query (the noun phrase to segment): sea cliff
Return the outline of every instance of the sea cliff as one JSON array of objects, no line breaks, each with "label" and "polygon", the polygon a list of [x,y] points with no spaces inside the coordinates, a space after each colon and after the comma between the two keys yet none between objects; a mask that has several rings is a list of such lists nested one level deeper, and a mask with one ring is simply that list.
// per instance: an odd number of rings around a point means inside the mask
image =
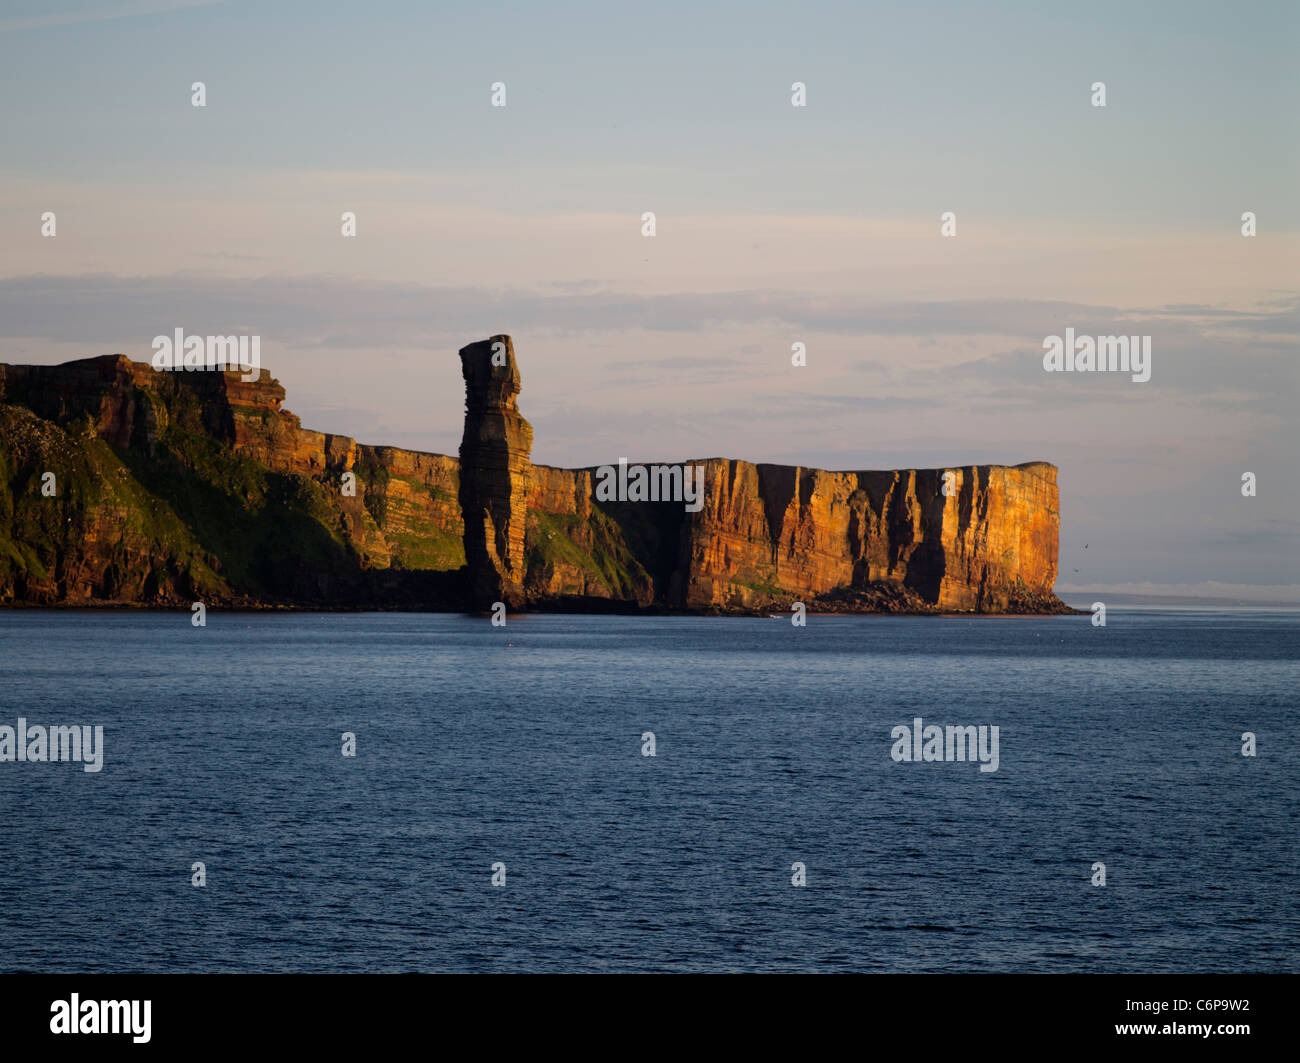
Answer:
[{"label": "sea cliff", "polygon": [[116,354],[50,366],[0,365],[0,604],[286,607],[324,608],[484,609],[497,599],[512,609],[748,613],[789,608],[796,600],[815,612],[1066,612],[1055,594],[1059,516],[1056,467],[1043,462],[921,470],[833,471],[709,457],[675,463],[702,467],[703,489],[698,503],[598,499],[599,467],[563,469],[531,464],[532,431],[517,405],[522,383],[511,338],[499,335],[461,349],[467,408],[460,458],[360,443],[346,436],[308,430],[284,407],[285,389],[264,369],[247,382],[236,371],[165,372]]}]

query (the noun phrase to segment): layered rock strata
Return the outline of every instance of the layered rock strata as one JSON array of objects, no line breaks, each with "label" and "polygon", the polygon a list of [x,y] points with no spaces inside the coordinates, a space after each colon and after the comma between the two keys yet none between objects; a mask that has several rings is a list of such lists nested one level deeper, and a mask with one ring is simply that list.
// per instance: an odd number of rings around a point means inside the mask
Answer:
[{"label": "layered rock strata", "polygon": [[[531,502],[538,524],[565,521],[589,540],[597,518],[609,518],[621,529],[628,556],[605,568],[627,574],[618,596],[643,605],[655,602],[671,609],[706,612],[750,612],[789,607],[795,600],[824,611],[952,612],[1035,612],[1064,610],[1052,591],[1057,572],[1059,517],[1056,468],[1048,463],[924,470],[841,472],[713,458],[686,461],[704,468],[703,507],[691,513],[680,502],[594,503],[594,470],[535,469]],[[583,554],[574,565],[546,571],[530,566],[529,585],[534,598],[600,594],[602,573]],[[954,493],[944,494],[945,479]]]},{"label": "layered rock strata", "polygon": [[[802,601],[809,609],[846,612],[1061,612],[1066,608],[1055,596],[1059,506],[1055,467],[1043,462],[943,469],[840,472],[712,458],[688,462],[704,467],[703,505],[693,513],[681,502],[598,501],[596,468],[564,469],[530,464],[532,430],[518,410],[520,378],[511,338],[497,335],[460,351],[467,409],[460,458],[359,443],[346,436],[310,431],[283,407],[284,389],[265,370],[251,383],[225,372],[159,372],[117,354],[54,366],[0,366],[0,604],[186,604],[193,600],[254,606],[485,609],[498,600],[512,608],[763,613]],[[46,472],[56,473],[57,493],[42,493]]]},{"label": "layered rock strata", "polygon": [[525,537],[531,465],[532,427],[518,412],[517,397],[522,387],[510,336],[499,335],[463,347],[459,353],[466,390],[466,416],[459,454],[460,472],[459,496],[464,526],[464,544],[472,608],[486,610],[501,601],[514,610],[525,605]]}]

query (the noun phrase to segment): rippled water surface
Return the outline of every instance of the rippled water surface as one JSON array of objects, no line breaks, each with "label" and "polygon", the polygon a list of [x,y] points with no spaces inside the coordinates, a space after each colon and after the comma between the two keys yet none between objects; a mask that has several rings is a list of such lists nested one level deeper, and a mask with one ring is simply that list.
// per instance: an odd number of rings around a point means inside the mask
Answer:
[{"label": "rippled water surface", "polygon": [[[78,764],[0,763],[0,971],[501,971],[505,970],[1300,971],[1300,724],[1300,613],[1249,611],[1111,611],[1104,629],[1081,617],[971,619],[811,617],[803,630],[776,619],[512,617],[504,629],[464,616],[399,614],[218,614],[194,629],[187,614],[0,612],[0,723],[103,725],[104,770],[87,774]],[[919,716],[927,723],[999,726],[999,770],[987,774],[971,763],[894,763],[890,730]],[[1257,734],[1258,757],[1241,756],[1242,732]],[[206,863],[207,886],[190,886],[193,861]],[[341,756],[342,732],[356,733],[357,757]],[[1094,861],[1106,863],[1107,886],[1090,885]],[[793,863],[806,864],[807,887],[791,886]],[[656,757],[641,756],[644,731],[656,735]],[[506,864],[504,887],[491,885],[493,863]]]}]

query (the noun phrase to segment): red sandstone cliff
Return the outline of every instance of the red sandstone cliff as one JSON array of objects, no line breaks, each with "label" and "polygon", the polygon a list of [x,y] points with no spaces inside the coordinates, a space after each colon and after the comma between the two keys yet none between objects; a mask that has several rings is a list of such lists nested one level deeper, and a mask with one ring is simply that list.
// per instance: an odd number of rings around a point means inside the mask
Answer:
[{"label": "red sandstone cliff", "polygon": [[[1055,466],[1040,461],[1016,466],[975,466],[945,470],[840,472],[712,458],[685,462],[704,467],[704,505],[696,514],[664,502],[605,507],[613,512],[658,509],[657,541],[641,552],[648,574],[659,568],[667,578],[656,598],[671,608],[710,611],[761,610],[801,600],[811,607],[851,610],[855,607],[994,612],[1054,610],[1059,520]],[[535,466],[529,508],[541,513],[574,519],[585,530],[591,523],[594,470],[564,470]],[[581,566],[574,565],[567,593],[594,594]],[[944,471],[953,472],[954,494],[943,495]],[[533,591],[555,595],[560,587],[552,582]],[[649,601],[649,592],[628,597]]]},{"label": "red sandstone cliff", "polygon": [[[1028,605],[1036,598],[1051,597],[1056,575],[1059,518],[1055,466],[1035,462],[1014,467],[974,466],[950,470],[842,472],[711,459],[704,461],[706,487],[702,512],[687,515],[679,582],[682,605],[688,608],[733,608],[769,604],[793,593],[815,597],[879,583],[897,584],[942,610],[1003,611]],[[953,495],[943,495],[944,471],[952,471]]]},{"label": "red sandstone cliff", "polygon": [[[380,446],[303,428],[283,406],[284,390],[264,369],[252,383],[223,372],[167,373],[117,355],[48,367],[0,366],[0,601],[169,601],[183,599],[191,586],[227,587],[230,599],[253,605],[268,596],[285,604],[451,607],[501,600],[513,606],[588,608],[603,603],[697,611],[754,611],[803,602],[811,609],[917,611],[1063,611],[1054,595],[1059,517],[1055,466],[1045,464],[843,473],[713,458],[686,463],[704,466],[703,506],[692,513],[680,502],[596,502],[594,469],[565,470],[530,464],[531,428],[518,412],[519,372],[509,337],[493,337],[460,352],[468,397],[463,459]],[[232,513],[255,513],[282,539],[275,567],[243,556],[203,521],[193,499],[224,491]],[[45,504],[35,501],[35,475],[59,454],[75,454],[85,487]],[[222,454],[245,467],[204,472],[204,483],[168,494],[174,474],[150,477],[155,467],[203,469]],[[230,483],[259,468],[285,481],[246,499]],[[158,531],[162,519],[191,530],[180,562],[172,533]],[[492,342],[507,344],[507,365],[491,366]],[[297,550],[303,533],[317,541],[314,550]],[[458,574],[457,580],[431,583],[421,577]],[[952,473],[953,494],[942,492],[945,471]],[[462,512],[475,514],[466,535]]]}]

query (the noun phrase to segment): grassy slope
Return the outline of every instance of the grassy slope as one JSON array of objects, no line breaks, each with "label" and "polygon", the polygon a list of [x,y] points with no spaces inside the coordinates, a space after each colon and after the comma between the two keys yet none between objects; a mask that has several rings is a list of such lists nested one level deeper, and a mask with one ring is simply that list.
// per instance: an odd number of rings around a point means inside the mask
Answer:
[{"label": "grassy slope", "polygon": [[[0,600],[37,585],[33,600],[61,599],[68,591],[57,580],[92,582],[94,597],[177,601],[191,596],[211,600],[307,601],[349,598],[363,593],[366,573],[348,535],[336,485],[301,476],[274,473],[258,462],[239,457],[204,430],[198,398],[188,392],[165,396],[142,390],[141,399],[155,406],[162,429],[151,456],[139,445],[118,452],[79,421],[63,427],[41,419],[22,407],[0,405]],[[463,562],[463,545],[422,512],[398,499],[401,532],[391,544],[396,567],[418,570],[458,568]],[[380,498],[361,519],[362,534],[375,534],[386,521],[388,500]],[[42,473],[54,471],[58,489],[54,498],[41,495]],[[362,484],[384,480],[375,470],[360,470]],[[420,483],[409,483],[412,492],[431,490]]]},{"label": "grassy slope", "polygon": [[[335,477],[313,478],[275,473],[257,461],[239,457],[204,428],[200,400],[187,390],[164,394],[140,388],[140,419],[150,405],[161,428],[151,455],[139,444],[119,451],[95,436],[84,417],[60,427],[19,406],[0,405],[0,599],[51,601],[78,598],[136,601],[329,602],[344,604],[367,595],[367,566],[349,535]],[[660,533],[634,513],[595,511],[589,521],[531,511],[527,527],[527,562],[530,574],[560,573],[561,594],[588,593],[631,601],[650,597]],[[442,490],[372,463],[355,467],[362,505],[353,509],[352,529],[367,540],[382,535],[395,572],[430,573],[458,570],[465,562],[463,542],[417,502],[427,499],[436,514],[458,504]],[[52,499],[41,494],[41,475],[54,471],[59,491]]]}]

